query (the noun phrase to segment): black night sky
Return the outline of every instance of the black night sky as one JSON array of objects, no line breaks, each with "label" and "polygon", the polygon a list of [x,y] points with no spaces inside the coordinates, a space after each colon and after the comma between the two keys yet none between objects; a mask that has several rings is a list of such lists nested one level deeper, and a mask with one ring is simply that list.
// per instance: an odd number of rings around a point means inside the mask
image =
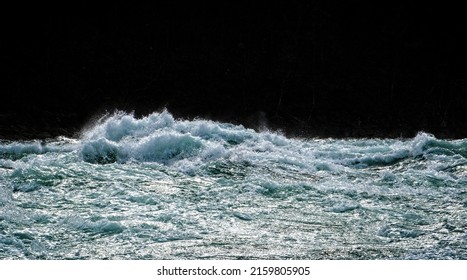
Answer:
[{"label": "black night sky", "polygon": [[82,1],[72,4],[66,1],[62,6],[38,4],[31,6],[25,3],[2,8],[1,31],[1,69],[0,138],[45,138],[60,135],[73,135],[92,118],[104,112],[119,109],[144,115],[165,107],[177,117],[200,117],[240,124],[254,128],[264,125],[296,136],[345,137],[413,137],[418,130],[433,133],[438,137],[467,138],[467,91],[466,28],[464,10],[455,6],[386,1],[377,5],[364,2],[335,1],[259,2],[252,4],[220,1],[209,4],[176,4],[172,1],[148,5],[138,4],[131,1],[97,5],[92,1]]}]

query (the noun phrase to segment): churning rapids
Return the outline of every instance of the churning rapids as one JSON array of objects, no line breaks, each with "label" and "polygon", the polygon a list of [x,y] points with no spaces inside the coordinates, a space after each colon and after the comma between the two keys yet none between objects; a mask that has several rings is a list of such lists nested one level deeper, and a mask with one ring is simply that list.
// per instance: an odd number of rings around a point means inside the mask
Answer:
[{"label": "churning rapids", "polygon": [[0,141],[0,259],[414,259],[467,259],[467,140],[440,140],[422,132],[413,139],[290,139],[277,133],[256,131],[235,125],[205,120],[176,120],[167,110],[138,119],[128,114],[118,113],[103,118],[76,139],[60,138],[42,141]]}]

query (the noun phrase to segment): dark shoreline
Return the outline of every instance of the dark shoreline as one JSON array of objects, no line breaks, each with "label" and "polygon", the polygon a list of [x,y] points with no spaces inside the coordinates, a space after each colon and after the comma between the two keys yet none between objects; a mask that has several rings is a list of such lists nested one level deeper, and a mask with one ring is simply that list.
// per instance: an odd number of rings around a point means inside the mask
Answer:
[{"label": "dark shoreline", "polygon": [[238,124],[257,129],[264,127],[283,131],[288,137],[351,137],[410,138],[423,131],[441,138],[458,139],[467,137],[467,45],[463,39],[466,29],[464,10],[452,5],[418,5],[411,3],[342,3],[338,5],[325,1],[290,2],[286,5],[259,2],[246,4],[221,2],[215,5],[204,3],[178,4],[117,2],[110,6],[83,1],[72,7],[41,4],[33,6],[6,9],[8,16],[2,17],[2,43],[7,49],[0,53],[2,73],[0,112],[0,139],[40,139],[60,136],[74,136],[95,117],[117,109],[143,116],[166,107],[177,118],[201,118]]}]

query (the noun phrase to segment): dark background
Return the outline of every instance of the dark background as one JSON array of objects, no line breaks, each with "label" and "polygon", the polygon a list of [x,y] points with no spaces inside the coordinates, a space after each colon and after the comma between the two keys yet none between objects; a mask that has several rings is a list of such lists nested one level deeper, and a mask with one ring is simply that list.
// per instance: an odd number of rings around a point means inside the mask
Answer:
[{"label": "dark background", "polygon": [[128,2],[113,2],[106,5],[83,1],[72,3],[62,5],[21,3],[16,6],[3,7],[1,13],[1,69],[0,138],[43,138],[61,135],[72,135],[93,118],[104,112],[118,109],[132,111],[139,116],[167,107],[176,117],[201,117],[242,124],[255,128],[263,126],[282,130],[291,135],[329,137],[411,137],[421,130],[433,133],[438,137],[467,138],[467,70],[464,10],[457,6],[389,2],[385,3],[313,1],[275,3],[269,1],[249,3],[219,1],[211,4],[162,2],[150,5]]}]

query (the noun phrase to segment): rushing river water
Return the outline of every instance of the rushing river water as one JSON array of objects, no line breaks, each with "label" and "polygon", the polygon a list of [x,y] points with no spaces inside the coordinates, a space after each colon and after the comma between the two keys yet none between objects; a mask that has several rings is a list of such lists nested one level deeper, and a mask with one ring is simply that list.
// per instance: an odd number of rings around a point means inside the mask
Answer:
[{"label": "rushing river water", "polygon": [[205,120],[175,120],[171,114],[165,111],[139,119],[123,113],[107,116],[88,129],[77,139],[62,138],[32,141],[0,141],[0,259],[383,259],[467,259],[467,140],[440,140],[422,132],[413,139],[290,139],[272,132],[259,132],[239,126]]}]

